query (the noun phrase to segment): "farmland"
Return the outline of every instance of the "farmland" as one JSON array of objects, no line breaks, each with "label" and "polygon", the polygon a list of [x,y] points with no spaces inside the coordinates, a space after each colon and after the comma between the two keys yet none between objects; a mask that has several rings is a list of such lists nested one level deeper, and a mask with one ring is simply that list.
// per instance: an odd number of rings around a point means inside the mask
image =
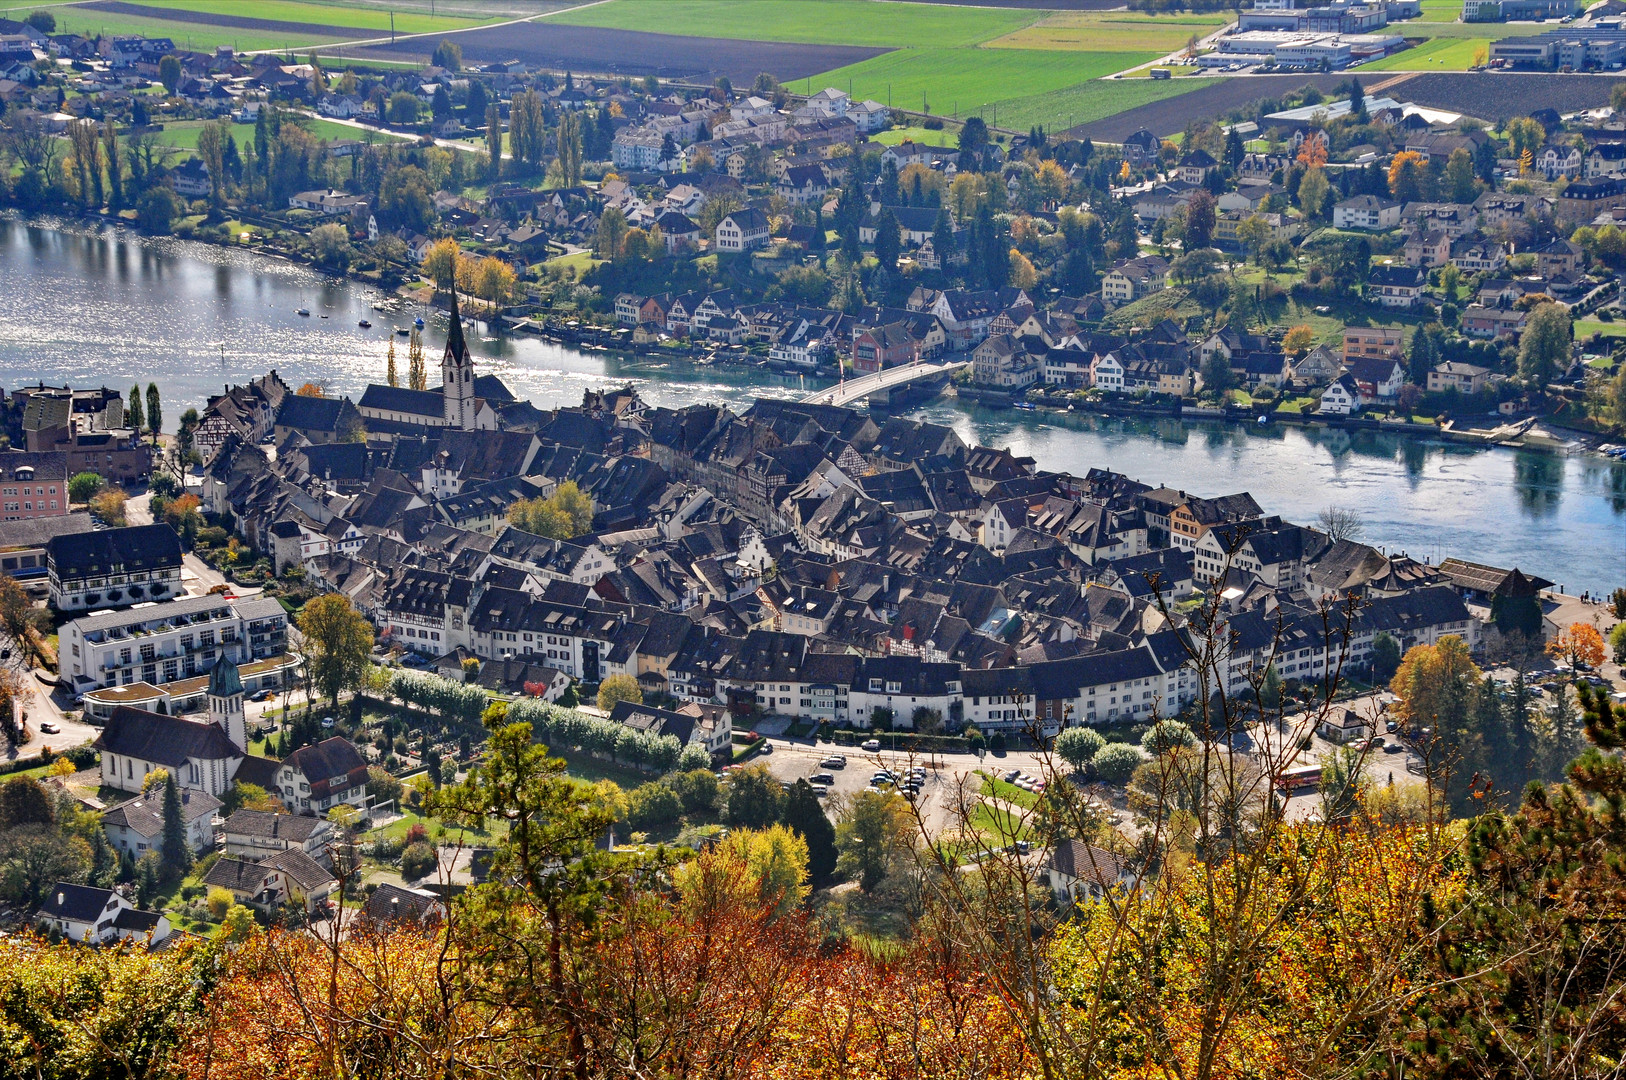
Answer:
[{"label": "farmland", "polygon": [[169,37],[182,49],[209,50],[226,44],[240,51],[293,48],[302,49],[332,41],[341,35],[318,35],[245,30],[241,28],[213,26],[198,22],[179,22],[157,17],[143,17],[85,7],[59,7],[54,9],[59,33],[70,33]]},{"label": "farmland", "polygon": [[[391,27],[391,11],[379,7],[358,5],[333,6],[290,0],[124,0],[122,7],[149,7],[165,14],[156,17],[184,19],[186,14],[271,21],[334,28],[347,36],[356,31],[389,31]],[[397,12],[394,16],[394,29],[401,34],[434,33],[479,25],[492,20]]]},{"label": "farmland", "polygon": [[1183,48],[1192,36],[1205,37],[1226,24],[1227,18],[1221,15],[1197,15],[1182,13],[1170,16],[1156,16],[1124,11],[1105,12],[1062,12],[1051,15],[1036,23],[987,42],[985,47],[1041,50],[1094,51],[1153,51],[1166,54]]},{"label": "farmland", "polygon": [[764,4],[759,0],[613,0],[559,15],[549,22],[628,30],[658,29],[665,34],[816,44],[845,44],[877,47],[959,48],[980,44],[1038,21],[1043,12],[910,3],[877,3],[870,0],[797,0],[787,3]]},{"label": "farmland", "polygon": [[[746,85],[760,72],[772,72],[784,81],[799,81],[817,73],[854,64],[878,55],[884,50],[851,46],[741,41],[710,37],[686,37],[564,24],[549,20],[464,31],[455,37],[468,63],[491,63],[515,58],[543,70],[620,74],[637,77],[653,74],[667,79],[686,79],[708,82],[725,75],[736,83]],[[356,54],[385,60],[426,59],[437,39],[429,37],[355,50]]]}]

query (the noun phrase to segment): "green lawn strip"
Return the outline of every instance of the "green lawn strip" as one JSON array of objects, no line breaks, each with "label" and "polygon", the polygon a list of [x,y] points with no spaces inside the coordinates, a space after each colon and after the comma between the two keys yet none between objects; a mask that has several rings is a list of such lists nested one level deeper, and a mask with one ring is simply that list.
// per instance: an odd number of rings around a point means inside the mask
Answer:
[{"label": "green lawn strip", "polygon": [[1363,65],[1358,69],[1363,71],[1374,70],[1465,71],[1473,66],[1477,54],[1489,55],[1489,40],[1482,38],[1441,38],[1430,40],[1412,48]]},{"label": "green lawn strip", "polygon": [[92,37],[102,34],[113,36],[136,35],[158,38],[170,38],[179,48],[203,51],[227,44],[238,51],[304,49],[342,39],[343,35],[318,36],[286,33],[275,33],[135,16],[65,6],[52,9],[57,16],[57,33],[77,33]]},{"label": "green lawn strip", "polygon": [[1185,78],[1159,81],[1126,78],[1122,80],[1095,80],[1047,93],[1004,101],[999,106],[999,125],[1019,130],[1039,125],[1057,133],[1069,127],[1096,122],[1136,107],[1187,93],[1208,85],[1215,80],[1207,78]]},{"label": "green lawn strip", "polygon": [[972,828],[1000,845],[1030,838],[1030,828],[1022,821],[1019,815],[1003,808],[994,806],[984,801],[977,806],[970,816],[969,823]]},{"label": "green lawn strip", "polygon": [[773,4],[770,17],[760,0],[615,0],[556,15],[550,22],[690,36],[795,43],[860,45],[874,47],[949,48],[973,45],[996,38],[1038,21],[1043,12],[918,3],[877,3],[866,0],[803,0]]},{"label": "green lawn strip", "polygon": [[[1071,53],[1041,50],[906,48],[813,77],[811,83],[845,88],[850,84],[854,98],[871,98],[897,108],[925,111],[960,118],[976,114],[1005,127],[1027,127],[1032,122],[1054,124],[1058,115],[1065,121],[1066,109],[1048,96],[1154,58],[1156,53]],[[1129,105],[1120,103],[1099,115],[1111,115]],[[1170,95],[1166,93],[1134,100],[1134,104]],[[1026,117],[1042,115],[1043,119],[1031,121]]]},{"label": "green lawn strip", "polygon": [[1031,809],[1038,803],[1039,795],[1025,790],[992,774],[979,770],[979,774],[983,776],[982,793],[1005,800],[1010,803],[1021,806],[1026,809]]},{"label": "green lawn strip", "polygon": [[943,129],[934,130],[912,125],[910,126],[889,128],[870,136],[870,141],[882,145],[897,145],[905,141],[912,141],[932,145],[957,145],[957,128],[947,124]]},{"label": "green lawn strip", "polygon": [[1608,323],[1596,320],[1585,319],[1576,321],[1574,327],[1574,335],[1576,339],[1582,339],[1590,337],[1594,333],[1599,333],[1606,337],[1626,337],[1626,322],[1618,322]]},{"label": "green lawn strip", "polygon": [[[327,5],[300,2],[296,0],[129,0],[142,6],[168,10],[330,26],[339,30],[366,29],[388,32],[391,28],[391,11],[376,6],[355,4]],[[495,17],[480,18],[395,12],[394,29],[399,34],[431,33],[471,27],[499,20]]]}]

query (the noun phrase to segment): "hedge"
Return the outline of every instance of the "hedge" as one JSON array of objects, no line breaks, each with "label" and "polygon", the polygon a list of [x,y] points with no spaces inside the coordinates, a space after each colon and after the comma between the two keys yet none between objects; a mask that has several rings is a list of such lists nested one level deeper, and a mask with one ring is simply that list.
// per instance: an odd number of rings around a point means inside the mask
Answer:
[{"label": "hedge", "polygon": [[434,711],[444,719],[463,724],[478,724],[488,701],[485,691],[478,686],[454,681],[434,674],[412,671],[397,671],[392,676],[390,689],[392,694],[403,701]]},{"label": "hedge", "polygon": [[538,698],[521,698],[509,704],[506,717],[509,723],[529,723],[536,740],[548,743],[558,742],[596,753],[607,754],[637,767],[660,773],[675,769],[684,746],[675,736],[641,732],[604,719],[561,707]]}]

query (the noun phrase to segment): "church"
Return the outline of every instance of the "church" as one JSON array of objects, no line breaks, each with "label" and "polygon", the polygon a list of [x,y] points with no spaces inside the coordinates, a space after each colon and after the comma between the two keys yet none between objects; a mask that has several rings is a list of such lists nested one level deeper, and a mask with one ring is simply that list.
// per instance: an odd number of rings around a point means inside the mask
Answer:
[{"label": "church", "polygon": [[220,798],[248,761],[256,777],[264,778],[276,763],[248,756],[243,689],[238,666],[229,659],[222,659],[211,669],[207,691],[208,720],[193,720],[121,705],[113,711],[93,747],[101,752],[102,785],[117,790],[139,794],[146,775],[157,769],[165,769],[181,785]]},{"label": "church", "polygon": [[442,429],[470,431],[498,429],[500,408],[516,399],[495,376],[476,377],[460,316],[457,292],[453,288],[447,341],[441,363],[442,385],[435,389],[424,390],[370,383],[356,405],[370,433],[396,435],[424,435]]}]

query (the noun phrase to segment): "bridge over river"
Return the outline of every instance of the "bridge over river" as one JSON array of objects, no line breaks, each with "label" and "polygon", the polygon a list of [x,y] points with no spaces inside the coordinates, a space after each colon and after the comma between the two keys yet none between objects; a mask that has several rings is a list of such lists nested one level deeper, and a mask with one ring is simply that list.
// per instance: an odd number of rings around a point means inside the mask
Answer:
[{"label": "bridge over river", "polygon": [[874,395],[881,395],[919,381],[945,378],[967,365],[968,361],[938,363],[919,363],[887,369],[857,378],[843,381],[831,387],[809,394],[803,399],[805,403],[844,406],[860,401]]}]

